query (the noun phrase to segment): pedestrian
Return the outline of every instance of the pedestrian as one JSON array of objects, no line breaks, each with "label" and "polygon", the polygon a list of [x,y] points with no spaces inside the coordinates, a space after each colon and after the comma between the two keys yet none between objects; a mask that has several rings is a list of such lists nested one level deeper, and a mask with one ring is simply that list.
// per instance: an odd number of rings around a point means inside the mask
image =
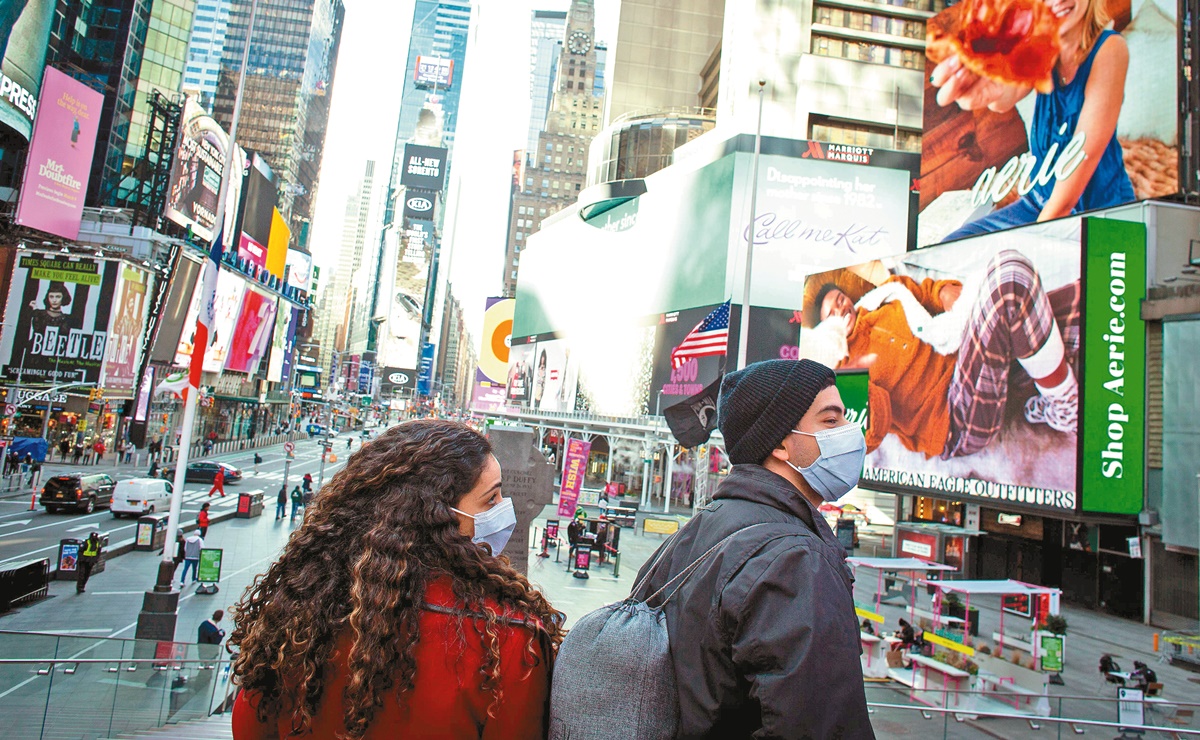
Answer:
[{"label": "pedestrian", "polygon": [[304,493],[311,493],[313,489],[313,479],[311,473],[306,473],[303,477],[302,481],[303,489]]},{"label": "pedestrian", "polygon": [[218,609],[213,613],[211,618],[201,623],[198,629],[197,643],[203,645],[220,645],[224,640],[225,634],[225,630],[221,629],[219,625],[223,618],[224,614],[224,610]]},{"label": "pedestrian", "polygon": [[204,542],[201,536],[198,532],[192,532],[188,537],[184,539],[184,550],[183,569],[181,574],[180,583],[181,589],[186,583],[189,569],[191,569],[193,583],[198,580],[198,565],[201,551],[204,546]]},{"label": "pedestrian", "polygon": [[222,498],[226,496],[224,489],[225,479],[224,467],[218,467],[217,471],[214,477],[212,487],[208,494],[211,498],[214,492],[220,492]]},{"label": "pedestrian", "polygon": [[30,463],[29,472],[28,484],[30,487],[34,487],[40,478],[42,467],[42,462],[39,460],[34,460]]},{"label": "pedestrian", "polygon": [[[26,453],[20,463],[19,470],[22,479],[29,474],[30,469],[32,465],[32,457],[30,453]],[[18,479],[18,486],[20,482]]]},{"label": "pedestrian", "polygon": [[157,460],[152,460],[147,476],[151,478],[155,478],[159,476],[159,465]]},{"label": "pedestrian", "polygon": [[259,474],[259,466],[263,461],[263,459],[259,453],[255,451],[254,458],[254,471],[256,475]]},{"label": "pedestrian", "polygon": [[500,470],[486,438],[463,425],[441,421],[420,421],[395,427],[350,459],[346,471],[323,489],[323,503],[306,520],[267,574],[252,585],[237,607],[237,622],[228,641],[241,652],[235,663],[236,683],[243,688],[233,710],[233,737],[248,740],[299,735],[324,738],[347,736],[367,740],[398,737],[503,738],[544,738],[550,662],[563,635],[562,616],[523,575],[498,556],[517,522],[511,500],[500,495]]},{"label": "pedestrian", "polygon": [[353,438],[351,437],[347,437],[346,443],[346,447],[347,451],[352,449],[352,444]]},{"label": "pedestrian", "polygon": [[296,518],[297,514],[304,505],[304,495],[299,486],[295,486],[292,491],[290,496],[292,504],[290,519],[293,522]]},{"label": "pedestrian", "polygon": [[80,464],[84,451],[84,447],[82,443],[77,442],[74,447],[73,452],[73,463],[77,465]]},{"label": "pedestrian", "polygon": [[198,531],[201,537],[206,537],[210,521],[210,516],[209,511],[211,503],[205,502],[198,513],[197,522]]},{"label": "pedestrian", "polygon": [[93,444],[92,448],[95,455],[94,459],[94,463],[98,464],[101,462],[106,451],[106,446],[101,438],[97,438],[96,442]]},{"label": "pedestrian", "polygon": [[213,440],[206,438],[203,443],[203,454],[206,456],[211,454],[214,444]]},{"label": "pedestrian", "polygon": [[860,638],[846,553],[817,507],[841,498],[858,483],[866,450],[861,428],[847,420],[833,370],[810,360],[773,360],[755,363],[723,377],[716,410],[732,470],[714,492],[712,505],[704,507],[642,567],[632,597],[643,602],[670,585],[672,596],[663,606],[679,697],[679,737],[873,738],[860,665]]},{"label": "pedestrian", "polygon": [[71,442],[65,437],[58,442],[58,450],[60,453],[60,462],[65,463],[67,457],[71,450]]},{"label": "pedestrian", "polygon": [[137,449],[136,444],[130,440],[125,447],[125,463],[127,464],[132,463],[136,455]]},{"label": "pedestrian", "polygon": [[277,498],[276,521],[284,518],[287,512],[287,508],[288,496],[285,482],[280,488]]},{"label": "pedestrian", "polygon": [[79,570],[77,574],[77,593],[85,593],[86,585],[99,558],[102,551],[102,547],[97,530],[93,530],[83,544],[79,564]]}]

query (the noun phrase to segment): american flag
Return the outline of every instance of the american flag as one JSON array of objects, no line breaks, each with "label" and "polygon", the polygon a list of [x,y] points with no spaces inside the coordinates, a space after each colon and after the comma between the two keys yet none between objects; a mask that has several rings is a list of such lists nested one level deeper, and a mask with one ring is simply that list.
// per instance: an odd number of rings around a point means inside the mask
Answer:
[{"label": "american flag", "polygon": [[679,346],[674,349],[671,355],[671,364],[673,369],[677,369],[693,358],[727,354],[731,301],[727,301],[712,312],[690,332]]},{"label": "american flag", "polygon": [[224,253],[224,236],[222,228],[213,239],[209,255],[209,259],[205,262],[201,285],[201,309],[198,315],[189,370],[189,387],[195,392],[199,391],[204,356],[210,344],[212,328],[215,324],[216,312],[215,303],[217,283],[220,272],[219,266]]}]

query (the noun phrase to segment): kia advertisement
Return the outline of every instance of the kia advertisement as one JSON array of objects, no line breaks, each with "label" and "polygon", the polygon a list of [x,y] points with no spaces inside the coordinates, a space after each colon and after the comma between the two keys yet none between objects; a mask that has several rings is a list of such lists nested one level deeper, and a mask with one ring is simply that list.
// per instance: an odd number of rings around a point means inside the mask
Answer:
[{"label": "kia advertisement", "polygon": [[25,176],[22,182],[16,218],[18,224],[69,239],[78,238],[104,96],[54,68],[46,68],[43,80],[43,97],[29,150]]},{"label": "kia advertisement", "polygon": [[434,193],[410,190],[404,196],[403,216],[407,219],[423,220],[428,221],[434,219],[434,201],[436,197]]},{"label": "kia advertisement", "polygon": [[1179,192],[1177,90],[1181,71],[1178,47],[1178,9],[1174,0],[1125,0],[1072,4],[1070,12],[1059,16],[1040,3],[1031,6],[1022,36],[995,49],[963,40],[980,34],[985,0],[955,3],[927,22],[927,53],[920,186],[920,247]]},{"label": "kia advertisement", "polygon": [[444,185],[446,172],[447,149],[407,143],[404,148],[401,175],[401,184],[406,188],[418,189],[430,191],[441,191]]}]

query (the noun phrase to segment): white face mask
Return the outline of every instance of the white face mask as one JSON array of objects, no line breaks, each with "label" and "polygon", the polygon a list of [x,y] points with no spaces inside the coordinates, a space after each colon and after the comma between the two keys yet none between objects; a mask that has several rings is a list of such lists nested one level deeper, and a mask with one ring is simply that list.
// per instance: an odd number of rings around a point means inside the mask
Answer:
[{"label": "white face mask", "polygon": [[452,511],[474,520],[475,526],[475,532],[472,541],[476,543],[486,543],[491,549],[492,555],[499,555],[507,543],[515,529],[517,523],[514,507],[511,498],[501,498],[500,502],[491,508],[473,516],[451,506]]},{"label": "white face mask", "polygon": [[800,474],[825,501],[833,502],[845,495],[859,483],[866,452],[865,439],[859,426],[852,423],[814,433],[792,430],[792,433],[815,437],[821,454],[810,466],[803,468],[795,465],[789,460],[785,462]]}]

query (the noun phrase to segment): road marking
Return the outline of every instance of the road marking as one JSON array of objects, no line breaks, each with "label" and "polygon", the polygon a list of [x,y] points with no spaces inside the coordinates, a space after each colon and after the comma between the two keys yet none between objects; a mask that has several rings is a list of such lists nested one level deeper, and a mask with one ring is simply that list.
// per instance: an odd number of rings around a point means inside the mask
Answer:
[{"label": "road marking", "polygon": [[98,528],[98,523],[93,524],[86,524],[70,528],[64,531],[68,532],[66,533],[71,533],[89,529],[93,529]]},{"label": "road marking", "polygon": [[[35,527],[31,527],[21,530],[0,534],[0,538],[7,537],[19,534],[26,534],[35,531],[52,527],[58,527],[72,520],[60,520],[55,522]],[[76,522],[91,517],[102,517],[101,512],[96,514],[88,515],[75,519]],[[104,517],[108,515],[108,512],[103,512]]]},{"label": "road marking", "polygon": [[25,519],[23,520],[15,521],[3,523],[0,523],[0,528],[12,526],[23,526],[29,524],[33,519]]},{"label": "road marking", "polygon": [[[111,633],[112,628],[92,628],[88,629],[77,629],[65,630],[43,631],[35,631],[29,632],[26,634],[52,635],[65,634],[81,634],[102,633],[106,634]],[[142,592],[128,592],[131,593],[144,593]]]},{"label": "road marking", "polygon": [[[108,595],[134,595],[147,593],[143,590],[141,591],[105,591],[87,592],[93,595],[99,596]],[[81,630],[85,632],[89,630]]]}]

